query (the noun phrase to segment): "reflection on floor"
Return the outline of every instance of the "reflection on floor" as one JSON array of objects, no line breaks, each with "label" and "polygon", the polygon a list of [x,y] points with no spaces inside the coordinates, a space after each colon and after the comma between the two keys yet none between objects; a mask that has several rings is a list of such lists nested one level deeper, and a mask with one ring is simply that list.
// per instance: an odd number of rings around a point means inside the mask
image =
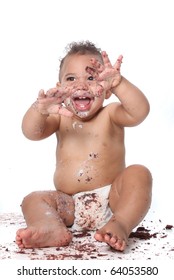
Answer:
[{"label": "reflection on floor", "polygon": [[94,260],[98,259],[103,260],[169,260],[174,259],[174,228],[172,224],[165,224],[154,212],[149,215],[147,215],[144,221],[134,230],[129,239],[128,245],[125,252],[117,252],[112,249],[106,244],[98,242],[93,237],[94,232],[74,232],[74,236],[70,245],[66,247],[56,248],[57,247],[37,249],[26,249],[20,250],[14,242],[16,230],[22,227],[26,227],[25,222],[21,214],[17,213],[7,213],[0,214],[0,259],[39,260]]}]

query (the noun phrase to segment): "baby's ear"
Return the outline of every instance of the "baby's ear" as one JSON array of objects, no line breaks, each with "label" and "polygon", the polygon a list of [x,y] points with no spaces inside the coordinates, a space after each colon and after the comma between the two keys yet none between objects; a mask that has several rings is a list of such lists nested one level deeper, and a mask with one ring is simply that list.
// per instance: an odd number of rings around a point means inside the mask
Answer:
[{"label": "baby's ear", "polygon": [[109,91],[106,91],[105,99],[109,99],[112,94],[111,90],[107,90]]},{"label": "baby's ear", "polygon": [[60,81],[59,83],[58,81],[56,84],[56,87],[60,87],[61,85]]}]

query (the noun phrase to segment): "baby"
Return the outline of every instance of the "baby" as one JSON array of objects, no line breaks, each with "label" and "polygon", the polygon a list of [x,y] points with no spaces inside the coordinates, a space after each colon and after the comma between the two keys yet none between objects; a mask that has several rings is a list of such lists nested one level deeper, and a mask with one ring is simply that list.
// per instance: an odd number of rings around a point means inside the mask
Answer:
[{"label": "baby", "polygon": [[[16,236],[16,242],[19,248],[51,247],[56,246],[66,246],[71,242],[73,230],[95,230],[94,237],[97,241],[106,243],[114,249],[121,251],[125,249],[128,238],[133,228],[137,226],[147,213],[151,203],[152,176],[150,172],[145,166],[137,165],[125,166],[124,127],[131,127],[139,124],[145,119],[149,112],[149,103],[141,91],[120,74],[122,56],[119,56],[113,67],[106,52],[102,52],[92,43],[88,41],[70,44],[66,56],[60,61],[59,81],[56,86],[45,93],[44,90],[40,90],[37,100],[28,110],[23,118],[22,129],[25,136],[31,140],[41,140],[55,133],[57,138],[56,161],[56,167],[54,177],[55,190],[32,192],[23,199],[22,208],[27,227],[18,230]],[[119,101],[104,106],[104,100],[108,99],[111,95],[115,95]]]}]

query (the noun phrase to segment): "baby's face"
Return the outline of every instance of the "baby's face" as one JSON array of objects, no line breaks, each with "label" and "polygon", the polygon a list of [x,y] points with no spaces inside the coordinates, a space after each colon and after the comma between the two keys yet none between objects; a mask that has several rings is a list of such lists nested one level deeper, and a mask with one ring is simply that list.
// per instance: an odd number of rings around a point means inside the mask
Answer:
[{"label": "baby's face", "polygon": [[81,55],[77,54],[75,55],[71,55],[66,58],[64,62],[63,66],[61,70],[61,86],[70,88],[72,93],[64,102],[67,109],[71,111],[77,117],[81,119],[91,119],[98,111],[103,105],[105,97],[105,92],[92,75],[87,72],[87,67],[92,68],[91,58],[98,58],[97,56],[87,55]]}]

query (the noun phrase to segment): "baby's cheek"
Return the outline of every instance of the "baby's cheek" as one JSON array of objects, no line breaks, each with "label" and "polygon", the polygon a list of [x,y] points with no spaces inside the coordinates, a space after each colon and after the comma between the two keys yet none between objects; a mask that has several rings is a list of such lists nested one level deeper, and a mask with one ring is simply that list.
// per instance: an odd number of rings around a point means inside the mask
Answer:
[{"label": "baby's cheek", "polygon": [[102,85],[98,85],[96,89],[96,94],[94,94],[98,97],[102,96],[104,92],[104,87],[103,89]]},{"label": "baby's cheek", "polygon": [[89,86],[90,92],[94,94],[92,95],[99,97],[103,95],[104,93],[104,89],[102,85],[97,83],[94,84]]}]

